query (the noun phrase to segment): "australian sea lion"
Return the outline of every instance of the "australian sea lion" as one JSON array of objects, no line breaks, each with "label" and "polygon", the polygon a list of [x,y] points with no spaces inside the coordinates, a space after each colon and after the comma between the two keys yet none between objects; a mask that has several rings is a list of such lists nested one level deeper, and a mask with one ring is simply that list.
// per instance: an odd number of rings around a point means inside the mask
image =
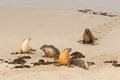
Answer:
[{"label": "australian sea lion", "polygon": [[67,48],[63,50],[60,54],[58,59],[59,65],[65,65],[70,66],[71,61],[70,63],[70,57],[69,53],[70,53],[72,49],[71,48]]},{"label": "australian sea lion", "polygon": [[30,48],[29,43],[31,39],[32,38],[28,38],[24,39],[20,48],[20,53],[31,53],[31,46]]},{"label": "australian sea lion", "polygon": [[20,53],[31,53],[31,51],[36,51],[29,46],[29,41],[30,43],[31,38],[27,38],[25,39],[24,39],[21,45],[20,49]]},{"label": "australian sea lion", "polygon": [[89,68],[88,64],[85,60],[79,59],[72,59],[71,61],[71,65],[72,64],[85,69],[88,70]]},{"label": "australian sea lion", "polygon": [[74,52],[69,55],[72,56],[72,59],[82,58],[86,58],[85,57],[81,52]]},{"label": "australian sea lion", "polygon": [[89,44],[93,44],[94,40],[94,37],[90,30],[87,28],[86,28],[83,35],[83,44],[87,44],[85,43]]},{"label": "australian sea lion", "polygon": [[45,57],[47,57],[58,58],[58,57],[60,53],[60,52],[55,46],[51,45],[43,45],[40,49],[45,53]]}]

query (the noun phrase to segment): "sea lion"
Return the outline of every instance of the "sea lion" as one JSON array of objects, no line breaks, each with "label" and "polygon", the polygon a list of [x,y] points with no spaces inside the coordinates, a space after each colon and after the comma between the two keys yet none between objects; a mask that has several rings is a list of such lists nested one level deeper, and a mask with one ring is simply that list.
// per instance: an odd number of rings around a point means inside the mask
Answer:
[{"label": "sea lion", "polygon": [[29,45],[29,43],[31,39],[32,38],[28,38],[24,39],[20,47],[20,53],[31,53],[31,51],[36,51],[32,49],[31,48]]},{"label": "sea lion", "polygon": [[72,59],[71,61],[71,65],[72,64],[85,69],[88,70],[89,68],[88,64],[85,60],[79,59]]},{"label": "sea lion", "polygon": [[69,67],[71,63],[70,61],[70,57],[69,53],[71,52],[72,48],[67,48],[63,50],[60,54],[58,60],[59,65],[67,65]]},{"label": "sea lion", "polygon": [[71,60],[72,59],[83,58],[85,58],[85,56],[80,52],[74,52],[69,55],[72,56]]},{"label": "sea lion", "polygon": [[60,53],[60,52],[55,46],[51,45],[44,45],[39,48],[45,53],[45,57],[57,58],[55,59],[57,59]]},{"label": "sea lion", "polygon": [[94,40],[94,37],[90,30],[87,28],[86,28],[83,35],[83,44],[87,44],[85,43],[89,44],[93,44]]}]

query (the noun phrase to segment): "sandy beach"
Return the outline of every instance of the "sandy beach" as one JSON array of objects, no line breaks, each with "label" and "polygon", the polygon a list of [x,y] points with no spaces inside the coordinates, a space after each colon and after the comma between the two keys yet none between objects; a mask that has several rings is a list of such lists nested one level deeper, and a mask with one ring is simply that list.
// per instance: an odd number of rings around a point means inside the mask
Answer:
[{"label": "sandy beach", "polygon": [[[119,80],[120,78],[119,74],[120,72],[120,67],[116,67],[109,63],[103,63],[106,61],[114,60],[118,61],[118,64],[120,64],[120,38],[119,34],[120,32],[120,15],[113,17],[106,16],[102,15],[97,15],[89,13],[83,13],[76,10],[72,10],[52,9],[28,8],[2,8],[1,6],[0,11],[0,37],[1,35],[0,42],[0,59],[4,59],[5,60],[10,61],[20,56],[30,55],[31,59],[27,59],[27,64],[31,66],[31,68],[12,68],[16,65],[3,62],[5,61],[0,61],[0,80],[44,80],[97,80]],[[84,69],[73,65],[73,67],[62,66],[48,65],[42,65],[33,67],[31,63],[34,62],[38,61],[39,59],[43,59],[47,61],[53,61],[53,58],[45,58],[41,56],[44,54],[40,49],[40,47],[45,44],[48,44],[56,46],[60,51],[60,52],[64,50],[62,49],[68,48],[72,48],[72,52],[78,51],[82,53],[86,56],[85,61],[90,61],[95,63],[95,65],[89,66],[89,69],[87,70]],[[30,45],[32,48],[36,50],[35,54],[19,54],[13,55],[10,53],[15,52],[19,52],[20,46],[24,38],[27,38],[25,37],[29,37],[31,38]],[[76,41],[82,40],[83,33],[86,28],[89,28],[93,34],[99,40],[96,40],[97,45],[85,44],[81,44]]]}]

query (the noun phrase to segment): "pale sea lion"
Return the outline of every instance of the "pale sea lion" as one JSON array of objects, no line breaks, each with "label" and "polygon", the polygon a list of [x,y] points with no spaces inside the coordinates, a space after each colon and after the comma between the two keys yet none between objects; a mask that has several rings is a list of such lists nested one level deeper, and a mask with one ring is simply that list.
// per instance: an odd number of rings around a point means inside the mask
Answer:
[{"label": "pale sea lion", "polygon": [[94,40],[94,37],[90,30],[87,28],[86,28],[83,35],[83,44],[93,44]]},{"label": "pale sea lion", "polygon": [[20,49],[20,53],[31,53],[31,49],[32,50],[30,46],[29,47],[29,43],[31,39],[32,38],[27,38],[25,39],[24,39],[21,45]]},{"label": "pale sea lion", "polygon": [[49,57],[56,58],[57,59],[60,53],[60,52],[55,46],[51,45],[43,45],[43,46],[39,48],[45,53],[45,57]]},{"label": "pale sea lion", "polygon": [[60,54],[58,60],[59,65],[65,65],[70,66],[71,62],[70,61],[70,57],[69,53],[71,52],[72,48],[67,48],[63,50]]}]

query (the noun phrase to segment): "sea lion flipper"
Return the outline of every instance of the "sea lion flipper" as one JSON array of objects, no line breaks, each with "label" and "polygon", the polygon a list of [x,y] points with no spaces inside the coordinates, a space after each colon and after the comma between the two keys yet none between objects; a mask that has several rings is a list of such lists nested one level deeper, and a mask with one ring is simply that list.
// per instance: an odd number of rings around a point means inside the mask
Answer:
[{"label": "sea lion flipper", "polygon": [[36,51],[36,50],[31,48],[31,51]]}]

